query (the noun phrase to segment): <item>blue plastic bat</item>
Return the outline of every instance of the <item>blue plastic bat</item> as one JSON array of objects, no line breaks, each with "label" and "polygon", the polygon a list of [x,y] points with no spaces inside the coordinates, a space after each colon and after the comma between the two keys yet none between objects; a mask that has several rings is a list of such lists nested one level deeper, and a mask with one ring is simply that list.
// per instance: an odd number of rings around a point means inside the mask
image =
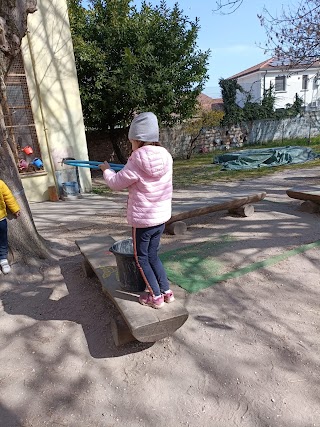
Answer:
[{"label": "blue plastic bat", "polygon": [[[98,166],[104,162],[94,161],[72,160],[70,160],[64,159],[63,162],[64,164],[76,167],[84,167],[93,169],[97,170],[101,168]],[[120,171],[124,166],[125,165],[119,164],[109,163],[111,169],[115,171]]]}]

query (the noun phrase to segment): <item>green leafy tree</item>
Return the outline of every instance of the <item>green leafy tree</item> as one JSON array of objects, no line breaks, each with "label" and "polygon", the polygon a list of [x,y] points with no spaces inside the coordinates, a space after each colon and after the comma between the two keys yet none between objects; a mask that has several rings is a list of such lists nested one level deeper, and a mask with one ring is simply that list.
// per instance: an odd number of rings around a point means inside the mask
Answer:
[{"label": "green leafy tree", "polygon": [[242,109],[242,120],[245,122],[251,122],[255,120],[269,119],[274,117],[275,109],[274,110],[275,99],[274,90],[271,85],[270,88],[264,90],[263,97],[260,103],[251,101],[252,97],[250,91],[247,95],[247,98]]},{"label": "green leafy tree", "polygon": [[275,95],[274,87],[271,83],[269,89],[264,89],[263,96],[261,103],[261,107],[260,111],[261,113],[259,118],[265,119],[274,117],[275,107],[276,96]]},{"label": "green leafy tree", "polygon": [[[126,128],[136,112],[151,110],[157,115],[161,123],[171,125],[191,117],[195,113],[197,97],[201,92],[207,79],[207,70],[209,51],[203,52],[197,48],[197,39],[199,28],[198,20],[190,21],[179,8],[177,3],[171,10],[163,0],[158,6],[151,6],[148,2],[143,2],[140,10],[131,5],[132,1],[120,0],[91,0],[89,10],[82,7],[80,0],[69,0],[69,13],[85,123],[87,127],[112,131],[117,128]],[[115,141],[114,149],[120,161],[124,161],[118,145]]]},{"label": "green leafy tree", "polygon": [[293,116],[296,116],[302,113],[303,112],[303,108],[304,102],[302,97],[300,97],[297,93],[295,95],[295,99],[293,104],[290,109]]},{"label": "green leafy tree", "polygon": [[260,119],[262,115],[262,111],[261,104],[247,100],[244,105],[242,109],[242,121],[246,122],[247,121],[252,122],[252,121]]},{"label": "green leafy tree", "polygon": [[222,123],[223,126],[228,126],[242,122],[242,109],[238,106],[236,102],[236,98],[237,90],[243,93],[243,88],[238,84],[236,79],[226,79],[220,78],[219,83],[220,88],[221,86],[221,94],[223,99],[224,111],[225,114]]},{"label": "green leafy tree", "polygon": [[[253,102],[251,93],[246,91],[234,80],[225,80],[221,79],[219,83],[222,89],[222,95],[224,100],[225,116],[222,122],[222,124],[227,126],[239,124],[241,121],[246,122],[251,122],[255,120],[268,119],[280,119],[288,117],[293,117],[301,113],[303,108],[303,99],[296,94],[294,104],[288,104],[285,109],[275,110],[275,104],[276,98],[273,84],[266,90],[264,90],[261,102]],[[243,108],[240,108],[236,103],[236,95],[237,89],[246,96]]]}]

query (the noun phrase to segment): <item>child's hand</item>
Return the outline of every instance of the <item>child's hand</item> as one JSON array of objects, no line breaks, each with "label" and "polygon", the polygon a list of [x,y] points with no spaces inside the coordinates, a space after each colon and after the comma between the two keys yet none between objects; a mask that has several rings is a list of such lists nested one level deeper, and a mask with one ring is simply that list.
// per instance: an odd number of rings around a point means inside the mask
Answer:
[{"label": "child's hand", "polygon": [[102,171],[104,171],[111,168],[110,167],[110,166],[108,162],[106,161],[103,162],[105,163],[100,164],[99,167]]},{"label": "child's hand", "polygon": [[20,215],[20,211],[19,211],[15,213],[14,215],[17,219]]}]

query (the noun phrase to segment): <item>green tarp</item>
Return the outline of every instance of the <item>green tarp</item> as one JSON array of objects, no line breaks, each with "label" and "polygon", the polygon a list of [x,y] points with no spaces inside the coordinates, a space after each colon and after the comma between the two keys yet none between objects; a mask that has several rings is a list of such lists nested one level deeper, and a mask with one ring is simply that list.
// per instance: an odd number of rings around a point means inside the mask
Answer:
[{"label": "green tarp", "polygon": [[213,163],[222,165],[222,170],[238,170],[277,166],[281,165],[303,163],[320,157],[320,155],[314,152],[310,147],[290,146],[282,147],[259,149],[252,149],[235,152],[226,153],[215,157]]}]

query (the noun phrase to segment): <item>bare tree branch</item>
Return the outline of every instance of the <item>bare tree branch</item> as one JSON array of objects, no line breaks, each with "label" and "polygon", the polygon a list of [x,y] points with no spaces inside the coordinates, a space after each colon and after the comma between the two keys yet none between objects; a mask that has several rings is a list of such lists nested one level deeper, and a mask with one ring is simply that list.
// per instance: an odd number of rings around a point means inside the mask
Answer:
[{"label": "bare tree branch", "polygon": [[216,2],[216,9],[212,10],[215,12],[219,12],[221,14],[226,15],[234,13],[242,4],[244,0],[219,0],[217,1]]},{"label": "bare tree branch", "polygon": [[283,60],[283,65],[290,67],[300,65],[309,66],[320,59],[320,5],[318,0],[305,0],[303,3],[302,0],[296,9],[292,8],[282,9],[280,16],[272,16],[265,7],[262,14],[258,16],[262,25],[266,31],[268,39],[264,47],[266,52],[270,52],[274,56]]}]

